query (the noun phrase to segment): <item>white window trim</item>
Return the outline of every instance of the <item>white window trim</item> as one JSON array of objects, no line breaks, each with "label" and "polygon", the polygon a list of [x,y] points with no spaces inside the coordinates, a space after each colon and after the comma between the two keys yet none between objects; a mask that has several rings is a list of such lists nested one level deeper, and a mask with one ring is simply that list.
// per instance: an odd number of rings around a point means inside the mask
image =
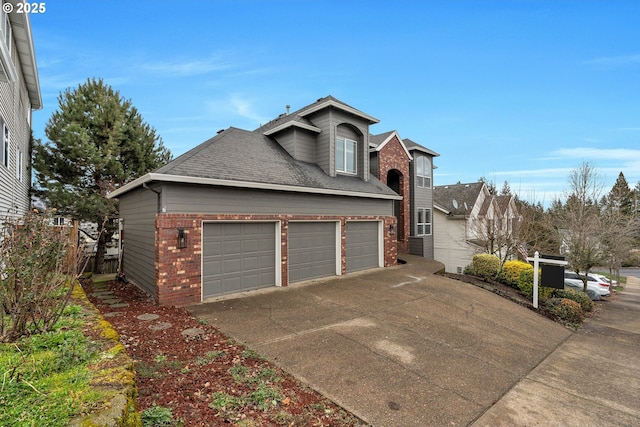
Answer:
[{"label": "white window trim", "polygon": [[[421,188],[432,188],[431,168],[432,170],[431,165],[429,159],[425,156],[417,156],[416,161],[416,178],[417,182],[416,185]],[[420,185],[420,178],[423,178],[423,185]],[[425,170],[428,165],[429,171],[427,174]]]},{"label": "white window trim", "polygon": [[[432,235],[433,221],[433,213],[431,208],[418,207],[416,214],[416,236],[427,236]],[[426,212],[430,212],[429,213],[430,222],[419,222],[421,212],[423,212],[423,218],[426,219]],[[423,226],[423,232],[420,234],[420,226]],[[428,232],[424,232],[427,226],[428,226]]]},{"label": "white window trim", "polygon": [[[336,172],[352,175],[356,175],[358,166],[357,163],[358,158],[357,154],[358,150],[358,141],[354,140],[344,137],[337,137],[335,142],[336,146],[335,148],[336,160]],[[354,152],[353,156],[354,164],[354,170],[352,171],[347,170],[347,152],[346,148],[347,142],[353,143],[354,147]],[[343,147],[343,153],[344,157],[343,159],[344,165],[344,169],[338,169],[337,162],[338,143],[341,143]]]},{"label": "white window trim", "polygon": [[2,157],[2,166],[9,168],[10,161],[9,161],[11,149],[10,151],[10,131],[6,123],[0,117],[0,120],[2,123],[1,129],[2,133],[0,136],[2,144],[0,148],[2,151],[1,153]]}]

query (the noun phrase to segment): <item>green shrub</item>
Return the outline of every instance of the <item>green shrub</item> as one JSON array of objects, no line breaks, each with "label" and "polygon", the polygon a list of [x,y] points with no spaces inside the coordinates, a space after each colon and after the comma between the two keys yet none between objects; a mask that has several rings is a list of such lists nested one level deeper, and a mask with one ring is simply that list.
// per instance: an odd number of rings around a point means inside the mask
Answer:
[{"label": "green shrub", "polygon": [[[517,284],[518,288],[527,296],[530,298],[533,298],[533,287],[534,271],[532,266],[531,269],[523,269],[520,273]],[[554,289],[552,288],[538,286],[538,300],[542,302],[546,301],[553,293]],[[541,278],[541,273],[539,269],[539,275]]]},{"label": "green shrub", "polygon": [[463,274],[468,275],[475,275],[475,273],[471,264],[470,264],[464,267]]},{"label": "green shrub", "polygon": [[483,253],[474,255],[472,259],[472,267],[476,275],[482,278],[487,279],[495,279],[499,273],[500,267],[500,261],[498,257],[494,255],[490,254]]},{"label": "green shrub", "polygon": [[560,320],[569,324],[578,324],[582,322],[583,318],[583,312],[580,304],[575,301],[565,298],[549,298],[545,303],[545,308],[555,317]]},{"label": "green shrub", "polygon": [[166,407],[158,406],[154,403],[153,406],[145,410],[141,413],[142,425],[144,427],[170,427],[183,425],[182,424],[181,420],[174,420],[173,418],[172,409]]},{"label": "green shrub", "polygon": [[501,275],[502,281],[506,284],[517,288],[520,274],[523,270],[529,270],[533,271],[533,266],[526,262],[518,260],[512,260],[505,262],[502,268]]},{"label": "green shrub", "polygon": [[557,298],[564,298],[569,299],[576,302],[580,305],[583,312],[588,312],[592,311],[594,304],[593,302],[586,293],[578,291],[574,289],[567,289],[565,290],[557,289],[553,291],[553,296]]}]

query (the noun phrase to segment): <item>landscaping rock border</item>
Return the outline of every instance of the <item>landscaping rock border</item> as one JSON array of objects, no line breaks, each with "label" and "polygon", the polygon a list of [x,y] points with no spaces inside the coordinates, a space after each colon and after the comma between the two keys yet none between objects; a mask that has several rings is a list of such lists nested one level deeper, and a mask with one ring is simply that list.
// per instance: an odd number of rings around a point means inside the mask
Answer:
[{"label": "landscaping rock border", "polygon": [[[142,425],[141,416],[138,410],[136,401],[137,393],[135,378],[134,364],[121,343],[119,335],[112,326],[89,300],[82,287],[78,282],[74,288],[72,299],[83,307],[89,314],[87,322],[87,327],[99,332],[100,339],[107,342],[107,350],[102,361],[91,368],[94,375],[93,386],[111,391],[114,395],[102,409],[81,417],[72,420],[69,425],[73,427],[87,426],[114,427],[138,427]],[[93,282],[95,288],[113,279],[112,274],[107,277],[94,277]]]}]

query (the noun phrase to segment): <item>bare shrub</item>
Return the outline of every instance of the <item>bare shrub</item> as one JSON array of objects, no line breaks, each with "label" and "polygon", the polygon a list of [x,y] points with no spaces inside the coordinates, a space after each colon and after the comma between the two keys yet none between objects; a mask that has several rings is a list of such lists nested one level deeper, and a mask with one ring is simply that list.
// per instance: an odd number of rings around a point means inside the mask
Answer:
[{"label": "bare shrub", "polygon": [[70,297],[78,272],[74,240],[70,237],[69,228],[51,226],[51,216],[30,211],[24,218],[5,218],[0,231],[0,342],[11,342],[25,335],[44,332],[50,329],[60,317]]}]

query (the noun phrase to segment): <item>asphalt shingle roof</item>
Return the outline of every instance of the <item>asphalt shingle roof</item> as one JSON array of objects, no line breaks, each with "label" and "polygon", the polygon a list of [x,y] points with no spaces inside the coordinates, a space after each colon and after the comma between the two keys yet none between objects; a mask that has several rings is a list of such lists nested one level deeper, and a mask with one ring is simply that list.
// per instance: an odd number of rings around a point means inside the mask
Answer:
[{"label": "asphalt shingle roof", "polygon": [[407,139],[403,139],[403,142],[409,151],[416,150],[417,150],[430,154],[435,157],[440,155],[434,151],[427,148],[410,139],[406,138]]},{"label": "asphalt shingle roof", "polygon": [[397,195],[392,190],[372,175],[368,183],[357,177],[339,175],[331,178],[317,165],[296,160],[292,157],[273,139],[257,131],[248,131],[231,127],[156,170],[155,173],[204,178],[283,185],[304,188],[314,188],[383,195]]},{"label": "asphalt shingle roof", "polygon": [[460,183],[452,185],[434,186],[433,193],[433,199],[435,204],[445,209],[453,215],[463,215],[474,206],[482,188],[483,182],[477,182],[475,183]]}]

